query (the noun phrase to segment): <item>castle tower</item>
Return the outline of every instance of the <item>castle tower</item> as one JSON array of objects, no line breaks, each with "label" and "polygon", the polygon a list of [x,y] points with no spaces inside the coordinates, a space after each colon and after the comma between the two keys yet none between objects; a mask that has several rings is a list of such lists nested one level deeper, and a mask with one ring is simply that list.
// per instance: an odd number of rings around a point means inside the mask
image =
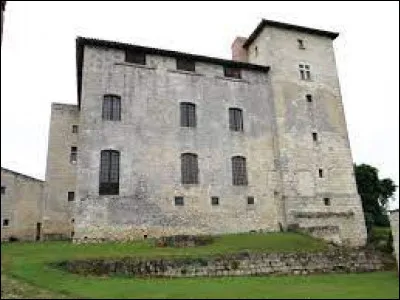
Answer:
[{"label": "castle tower", "polygon": [[334,54],[333,42],[339,33],[325,31],[267,20],[262,21],[247,40],[243,44],[242,39],[236,39],[232,47],[233,59],[243,61],[243,50],[247,55],[247,61],[254,64],[267,65],[271,68],[269,73],[275,108],[276,126],[276,167],[281,181],[277,193],[281,214],[280,222],[285,226],[296,225],[318,236],[356,246],[366,244],[366,231],[361,201],[357,192],[352,159]]}]

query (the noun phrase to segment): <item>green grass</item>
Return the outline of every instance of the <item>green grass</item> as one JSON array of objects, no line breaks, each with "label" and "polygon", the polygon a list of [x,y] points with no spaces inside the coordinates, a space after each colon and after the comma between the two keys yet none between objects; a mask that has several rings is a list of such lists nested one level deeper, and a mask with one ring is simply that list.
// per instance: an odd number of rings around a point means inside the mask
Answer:
[{"label": "green grass", "polygon": [[321,241],[307,236],[291,233],[277,233],[273,234],[228,235],[219,238],[215,243],[207,246],[192,248],[155,248],[150,240],[126,244],[104,244],[76,245],[65,242],[24,243],[5,244],[1,245],[2,255],[2,269],[5,274],[35,287],[48,290],[52,292],[79,298],[238,298],[345,298],[396,298],[398,294],[398,276],[393,272],[387,272],[356,274],[319,275],[300,277],[291,276],[285,277],[253,277],[166,279],[151,279],[82,277],[49,267],[48,263],[63,260],[102,257],[136,256],[141,257],[202,256],[224,253],[232,253],[244,250],[272,252],[313,251],[325,250],[328,246]]}]

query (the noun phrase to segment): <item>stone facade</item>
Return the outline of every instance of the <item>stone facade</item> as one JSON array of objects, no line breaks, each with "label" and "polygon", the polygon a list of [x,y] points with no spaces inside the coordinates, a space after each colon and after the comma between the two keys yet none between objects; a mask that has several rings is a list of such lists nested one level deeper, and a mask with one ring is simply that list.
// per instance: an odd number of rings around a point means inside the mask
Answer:
[{"label": "stone facade", "polygon": [[18,173],[2,167],[1,170],[1,241],[7,241],[14,238],[19,240],[30,241],[34,241],[41,238],[42,230],[42,209],[45,183],[41,180]]},{"label": "stone facade", "polygon": [[390,214],[390,222],[392,231],[393,241],[393,246],[397,262],[397,266],[399,269],[399,210],[397,209],[398,210],[391,211]]},{"label": "stone facade", "polygon": [[75,197],[76,183],[76,163],[70,161],[71,147],[77,147],[79,125],[77,128],[78,132],[74,132],[73,126],[79,124],[79,111],[77,105],[52,103],[51,114],[46,175],[47,190],[45,198],[43,218],[44,228],[44,239],[51,239],[70,238],[73,233],[73,210],[75,202],[68,199],[68,193],[73,192]]},{"label": "stone facade", "polygon": [[327,252],[315,253],[243,253],[212,258],[184,258],[173,260],[168,258],[162,259],[147,260],[138,258],[110,259],[84,260],[62,262],[58,264],[70,272],[80,274],[101,276],[108,275],[117,275],[137,277],[179,277],[254,276],[293,275],[300,275],[324,273],[351,273],[381,271],[393,264],[385,256],[377,252],[369,252],[364,250],[350,251],[338,249]]},{"label": "stone facade", "polygon": [[[238,62],[111,42],[77,38],[78,84],[78,106],[53,105],[46,179],[50,185],[46,204],[49,232],[58,226],[66,235],[72,231],[70,219],[74,218],[74,239],[125,240],[175,234],[215,234],[252,231],[277,231],[293,226],[319,237],[353,246],[363,246],[366,241],[366,231],[360,198],[357,193],[351,154],[335,62],[333,46],[334,33],[326,33],[297,26],[273,24],[263,21],[249,39],[237,38],[232,46],[233,56]],[[119,195],[109,196],[99,195],[100,152],[109,149],[120,152]],[[198,155],[199,184],[181,184],[180,154],[189,152]],[[115,94],[121,97],[121,121],[107,121],[102,119],[102,101],[105,94]],[[248,185],[233,186],[231,157],[238,155],[246,158]],[[193,128],[180,127],[179,102],[190,102],[196,105],[197,126]],[[242,108],[244,132],[230,132],[228,108]],[[146,65],[126,62],[127,49],[145,51]],[[182,57],[195,62],[195,72],[178,70],[176,61]],[[241,69],[241,79],[227,77],[223,69],[227,66]],[[70,165],[68,155],[72,144],[78,147],[78,161],[76,165]],[[311,74],[310,80],[300,80],[299,64],[309,66]],[[67,203],[67,191],[75,191],[75,212]],[[175,206],[173,199],[178,196],[184,197],[184,206]],[[79,133],[71,135],[71,124],[79,124]],[[210,197],[219,197],[219,205],[212,206]],[[247,197],[254,197],[254,204],[247,204]]]}]

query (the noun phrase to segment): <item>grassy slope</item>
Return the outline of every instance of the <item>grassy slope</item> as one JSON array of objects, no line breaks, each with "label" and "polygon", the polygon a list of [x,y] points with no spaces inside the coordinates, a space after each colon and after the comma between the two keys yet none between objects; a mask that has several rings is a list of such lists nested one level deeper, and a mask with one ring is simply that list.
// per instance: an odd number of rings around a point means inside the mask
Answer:
[{"label": "grassy slope", "polygon": [[219,253],[236,252],[241,250],[278,252],[287,251],[317,251],[326,249],[326,245],[322,242],[306,236],[288,233],[282,234],[276,233],[265,235],[234,235],[224,236],[211,245],[202,247],[181,249],[165,248],[154,248],[149,241],[125,244],[78,245],[62,242],[2,245],[2,265],[5,273],[32,284],[56,292],[78,297],[97,298],[186,298],[190,295],[194,298],[253,298],[257,297],[266,298],[284,297],[291,298],[320,297],[327,298],[344,297],[394,298],[398,293],[398,278],[393,272],[364,274],[329,275],[302,277],[247,277],[225,278],[158,279],[110,278],[82,277],[47,267],[46,262],[75,258],[98,257],[135,256],[149,257],[172,256],[201,256]]}]

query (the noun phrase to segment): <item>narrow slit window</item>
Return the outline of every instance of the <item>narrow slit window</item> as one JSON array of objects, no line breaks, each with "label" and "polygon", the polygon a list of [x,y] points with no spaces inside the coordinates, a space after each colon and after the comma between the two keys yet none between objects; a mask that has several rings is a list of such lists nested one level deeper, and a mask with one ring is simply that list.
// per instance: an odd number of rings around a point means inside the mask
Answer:
[{"label": "narrow slit window", "polygon": [[307,102],[311,103],[312,101],[312,95],[311,94],[307,94],[306,96]]},{"label": "narrow slit window", "polygon": [[72,125],[72,133],[78,133],[78,125]]},{"label": "narrow slit window", "polygon": [[326,197],[324,199],[324,205],[326,206],[330,206],[331,204],[330,198]]},{"label": "narrow slit window", "polygon": [[70,163],[75,164],[76,164],[77,160],[78,150],[76,146],[72,146],[71,148],[70,155]]},{"label": "narrow slit window", "polygon": [[6,190],[6,187],[5,186],[1,186],[1,194],[5,194]]},{"label": "narrow slit window", "polygon": [[313,132],[312,135],[313,141],[316,142],[318,141],[318,134],[315,132]]},{"label": "narrow slit window", "polygon": [[323,178],[324,173],[323,175],[323,169],[320,169],[318,170],[319,178]]},{"label": "narrow slit window", "polygon": [[297,39],[298,44],[298,48],[301,49],[305,49],[304,45],[304,41],[301,39]]}]

